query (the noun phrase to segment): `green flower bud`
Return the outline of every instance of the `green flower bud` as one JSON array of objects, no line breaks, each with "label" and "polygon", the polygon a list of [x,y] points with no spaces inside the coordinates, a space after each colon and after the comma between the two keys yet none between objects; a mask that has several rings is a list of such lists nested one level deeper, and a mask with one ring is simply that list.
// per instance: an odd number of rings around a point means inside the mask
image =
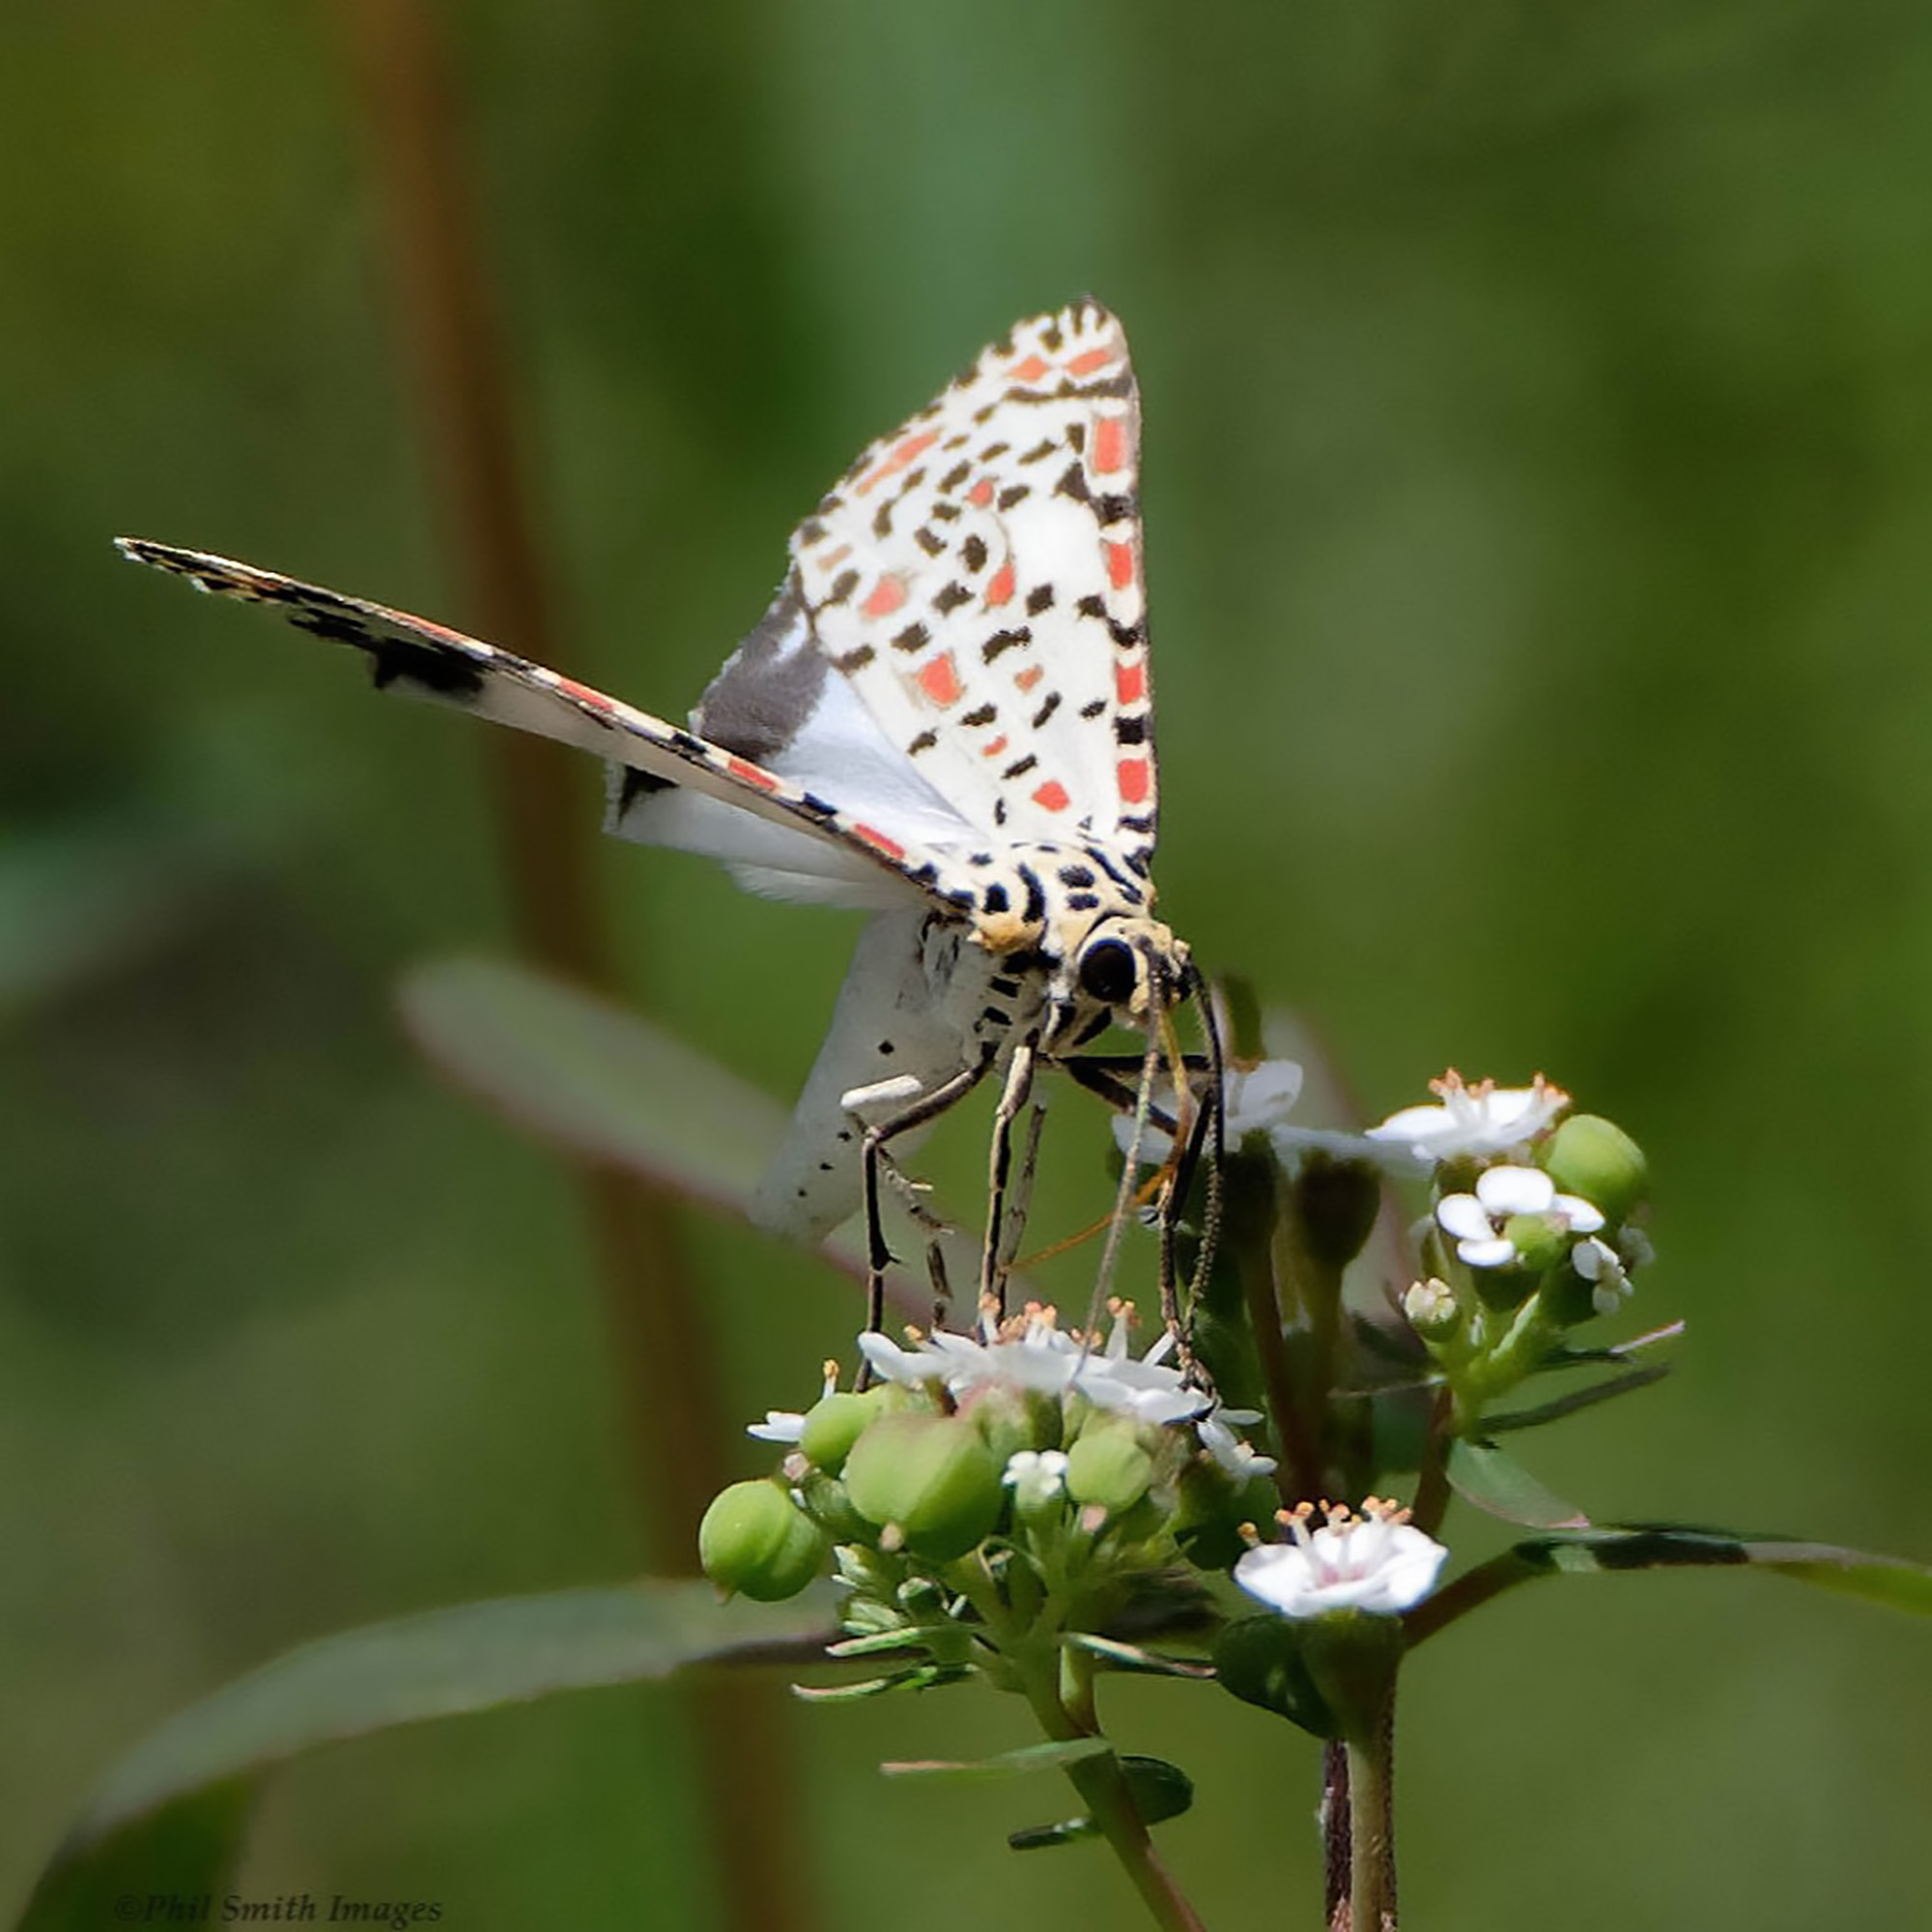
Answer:
[{"label": "green flower bud", "polygon": [[1381,1178],[1376,1169],[1364,1161],[1338,1159],[1319,1152],[1308,1155],[1293,1190],[1309,1251],[1318,1262],[1338,1269],[1359,1254],[1373,1232],[1382,1203]]},{"label": "green flower bud", "polygon": [[700,1560],[706,1575],[723,1590],[760,1602],[778,1602],[798,1594],[818,1574],[830,1546],[823,1532],[796,1507],[785,1488],[768,1478],[735,1483],[718,1495],[706,1510],[697,1533]]},{"label": "green flower bud", "polygon": [[1600,1209],[1612,1228],[1622,1224],[1648,1194],[1647,1163],[1640,1148],[1614,1123],[1598,1116],[1577,1115],[1563,1122],[1542,1150],[1541,1162],[1560,1190],[1582,1197]]},{"label": "green flower bud", "polygon": [[814,1465],[804,1470],[795,1486],[806,1512],[835,1544],[845,1545],[869,1541],[870,1526],[852,1506],[841,1481]]},{"label": "green flower bud", "polygon": [[895,1527],[912,1552],[938,1561],[952,1560],[976,1547],[997,1524],[1004,1502],[1003,1469],[972,1423],[957,1417],[907,1413],[884,1416],[864,1433],[847,1459],[843,1475],[848,1498],[861,1515],[879,1528]]},{"label": "green flower bud", "polygon": [[1510,1216],[1501,1231],[1517,1249],[1520,1268],[1539,1274],[1561,1262],[1567,1254],[1570,1244],[1568,1233],[1547,1216],[1528,1214]]},{"label": "green flower bud", "polygon": [[800,1447],[807,1459],[820,1470],[838,1475],[855,1442],[880,1415],[879,1390],[864,1393],[835,1392],[824,1397],[806,1414]]},{"label": "green flower bud", "polygon": [[1058,1448],[1062,1432],[1062,1412],[1059,1398],[1039,1392],[995,1385],[977,1392],[963,1412],[971,1422],[1003,1470],[1015,1453]]},{"label": "green flower bud", "polygon": [[1131,1429],[1114,1423],[1091,1428],[1069,1447],[1065,1482],[1067,1493],[1077,1504],[1098,1504],[1115,1517],[1133,1507],[1147,1492],[1153,1479],[1153,1461]]}]

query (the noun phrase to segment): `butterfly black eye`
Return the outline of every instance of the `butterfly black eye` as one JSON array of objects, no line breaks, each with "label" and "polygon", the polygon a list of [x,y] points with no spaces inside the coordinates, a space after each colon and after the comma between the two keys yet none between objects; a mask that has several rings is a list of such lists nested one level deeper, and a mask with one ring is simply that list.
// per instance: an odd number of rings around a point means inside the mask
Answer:
[{"label": "butterfly black eye", "polygon": [[1103,938],[1089,946],[1081,956],[1078,971],[1080,987],[1089,997],[1109,1005],[1120,1005],[1132,996],[1138,981],[1137,960],[1133,950],[1119,938]]}]

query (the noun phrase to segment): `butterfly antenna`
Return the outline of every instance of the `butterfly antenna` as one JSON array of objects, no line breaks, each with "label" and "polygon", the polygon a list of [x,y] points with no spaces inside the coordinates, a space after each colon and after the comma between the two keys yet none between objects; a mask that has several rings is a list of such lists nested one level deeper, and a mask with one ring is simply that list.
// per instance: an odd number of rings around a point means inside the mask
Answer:
[{"label": "butterfly antenna", "polygon": [[1149,1122],[1154,1079],[1160,1065],[1162,1040],[1159,1028],[1150,1032],[1138,1085],[1129,1141],[1124,1152],[1122,1169],[1088,1316],[1087,1327],[1090,1338],[1096,1332],[1101,1312],[1105,1308],[1122,1231],[1135,1200],[1142,1147]]},{"label": "butterfly antenna", "polygon": [[[1221,1036],[1212,987],[1198,969],[1189,964],[1189,990],[1199,1009],[1208,1062],[1208,1088],[1203,1118],[1208,1139],[1208,1170],[1199,1246],[1186,1295],[1186,1314],[1190,1323],[1210,1273],[1218,1244],[1224,1199],[1223,1191],[1226,1146],[1225,1065]],[[1176,1180],[1175,1207],[1184,1201],[1200,1152],[1200,1133],[1190,1137],[1184,1171]]]}]

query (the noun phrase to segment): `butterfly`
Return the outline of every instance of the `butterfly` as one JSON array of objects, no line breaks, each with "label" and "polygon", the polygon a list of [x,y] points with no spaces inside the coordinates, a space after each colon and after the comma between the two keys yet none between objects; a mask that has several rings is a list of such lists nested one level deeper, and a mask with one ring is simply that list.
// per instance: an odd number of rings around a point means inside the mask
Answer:
[{"label": "butterfly", "polygon": [[711,856],[753,892],[870,911],[790,1130],[758,1189],[754,1217],[778,1233],[814,1242],[866,1205],[875,1310],[890,1259],[877,1204],[889,1143],[902,1143],[989,1076],[999,1075],[983,1293],[992,1291],[1009,1181],[1011,1129],[1040,1063],[1065,1065],[1123,1106],[1136,1091],[1078,1051],[1118,1023],[1148,1037],[1137,1104],[1144,1121],[1174,1007],[1203,987],[1187,948],[1153,913],[1156,784],[1138,489],[1139,398],[1122,325],[1095,301],[1084,300],[1018,323],[924,408],[864,452],[791,536],[787,573],[767,609],[680,727],[494,645],[379,605],[212,554],[128,537],[117,541],[128,558],[185,576],[202,589],[270,607],[294,626],[366,653],[378,685],[593,752],[610,765],[607,830],[625,838]]}]

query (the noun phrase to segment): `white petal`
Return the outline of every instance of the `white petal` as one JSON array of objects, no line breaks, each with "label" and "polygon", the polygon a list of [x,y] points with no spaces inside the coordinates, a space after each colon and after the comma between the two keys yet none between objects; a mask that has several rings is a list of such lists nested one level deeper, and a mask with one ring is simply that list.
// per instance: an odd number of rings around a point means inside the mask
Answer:
[{"label": "white petal", "polygon": [[1477,1178],[1476,1197],[1491,1213],[1505,1216],[1517,1214],[1539,1214],[1548,1211],[1557,1192],[1548,1175],[1540,1169],[1510,1165],[1501,1165],[1487,1169]]},{"label": "white petal", "polygon": [[1318,1613],[1312,1605],[1319,1587],[1313,1564],[1307,1552],[1294,1543],[1263,1546],[1247,1550],[1236,1563],[1233,1573],[1236,1583],[1270,1607],[1293,1619]]},{"label": "white petal", "polygon": [[1500,1237],[1461,1240],[1458,1244],[1458,1257],[1467,1265],[1482,1268],[1492,1268],[1512,1265],[1518,1258],[1517,1250],[1510,1240]]},{"label": "white petal", "polygon": [[1552,1204],[1553,1210],[1564,1217],[1571,1231],[1582,1235],[1593,1235],[1605,1225],[1605,1216],[1593,1204],[1579,1197],[1560,1193],[1555,1195]]},{"label": "white petal", "polygon": [[1488,1211],[1474,1194],[1459,1193],[1445,1196],[1437,1204],[1435,1217],[1440,1226],[1451,1236],[1465,1241],[1491,1238],[1494,1231]]},{"label": "white petal", "polygon": [[1225,1094],[1226,1130],[1231,1142],[1249,1132],[1272,1127],[1293,1109],[1303,1086],[1303,1070],[1297,1062],[1272,1059],[1245,1071],[1236,1071],[1227,1077]]},{"label": "white petal", "polygon": [[794,1444],[802,1439],[805,1418],[801,1412],[767,1411],[765,1423],[747,1426],[747,1434],[754,1438],[781,1443]]}]

